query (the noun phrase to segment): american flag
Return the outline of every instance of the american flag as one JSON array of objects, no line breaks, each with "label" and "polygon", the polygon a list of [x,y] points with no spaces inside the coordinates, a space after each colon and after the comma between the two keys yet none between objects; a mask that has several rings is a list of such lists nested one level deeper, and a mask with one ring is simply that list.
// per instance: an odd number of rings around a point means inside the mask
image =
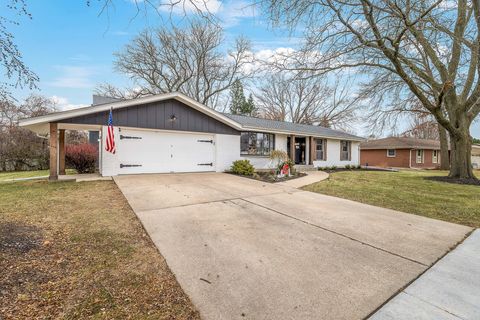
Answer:
[{"label": "american flag", "polygon": [[112,109],[110,109],[110,111],[108,121],[108,125],[106,141],[106,151],[110,152],[114,154],[115,154],[115,146],[114,133],[113,122],[112,113]]}]

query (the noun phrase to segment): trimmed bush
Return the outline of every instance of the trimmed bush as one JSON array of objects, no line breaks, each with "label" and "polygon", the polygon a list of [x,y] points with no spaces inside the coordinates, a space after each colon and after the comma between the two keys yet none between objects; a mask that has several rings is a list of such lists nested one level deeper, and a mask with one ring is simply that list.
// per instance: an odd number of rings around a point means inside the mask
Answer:
[{"label": "trimmed bush", "polygon": [[239,175],[252,176],[254,173],[254,168],[252,164],[251,164],[249,160],[245,159],[246,160],[240,160],[234,161],[231,167],[231,172]]},{"label": "trimmed bush", "polygon": [[95,166],[98,156],[98,152],[95,146],[91,144],[85,143],[86,144],[70,145],[65,145],[65,158],[66,166],[74,169],[79,173],[91,173],[95,172]]}]

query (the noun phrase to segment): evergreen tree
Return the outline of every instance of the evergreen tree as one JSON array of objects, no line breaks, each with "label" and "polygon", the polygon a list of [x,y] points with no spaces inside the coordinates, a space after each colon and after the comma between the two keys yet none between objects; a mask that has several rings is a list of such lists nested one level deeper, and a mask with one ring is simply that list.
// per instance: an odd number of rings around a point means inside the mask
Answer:
[{"label": "evergreen tree", "polygon": [[243,110],[243,114],[251,116],[255,116],[256,112],[256,109],[252,94],[250,94],[248,100],[245,102]]},{"label": "evergreen tree", "polygon": [[243,110],[246,103],[245,94],[244,96],[243,86],[240,80],[236,79],[232,85],[230,94],[231,96],[230,112],[233,114],[243,114]]}]

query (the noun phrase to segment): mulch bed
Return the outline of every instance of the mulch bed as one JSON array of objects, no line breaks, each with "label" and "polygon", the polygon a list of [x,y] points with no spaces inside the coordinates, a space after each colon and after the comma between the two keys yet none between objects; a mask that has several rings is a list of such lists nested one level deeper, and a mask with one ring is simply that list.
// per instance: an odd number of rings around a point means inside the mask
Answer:
[{"label": "mulch bed", "polygon": [[[254,172],[256,173],[252,176],[248,176],[240,175],[240,176],[260,181],[264,182],[273,183],[281,182],[290,180],[295,179],[306,176],[307,174],[302,172],[298,172],[293,175],[289,176],[286,176],[282,178],[279,178],[275,175],[270,172],[265,171],[265,172],[261,171],[259,172]],[[231,174],[238,175],[231,172],[227,172]]]},{"label": "mulch bed", "polygon": [[468,185],[473,185],[480,186],[480,180],[476,179],[477,180],[467,179],[461,179],[451,178],[447,176],[432,176],[430,177],[426,177],[423,179],[441,182],[451,183],[455,184]]}]

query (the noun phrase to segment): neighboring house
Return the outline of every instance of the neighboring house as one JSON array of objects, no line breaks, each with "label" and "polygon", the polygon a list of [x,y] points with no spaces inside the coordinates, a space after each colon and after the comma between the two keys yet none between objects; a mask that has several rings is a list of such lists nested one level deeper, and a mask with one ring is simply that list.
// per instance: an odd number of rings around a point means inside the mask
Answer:
[{"label": "neighboring house", "polygon": [[431,140],[402,137],[390,137],[385,139],[369,140],[362,142],[360,146],[361,152],[361,165],[366,166],[388,167],[409,168],[440,168],[440,142],[435,140]]},{"label": "neighboring house", "polygon": [[[221,172],[229,169],[233,161],[240,159],[249,159],[257,169],[266,169],[274,166],[269,158],[270,150],[284,150],[298,164],[310,165],[315,167],[355,165],[359,164],[359,144],[362,138],[340,131],[317,126],[297,124],[222,113],[217,112],[180,93],[170,93],[129,100],[101,104],[22,120],[20,125],[40,134],[50,133],[50,173],[52,180],[64,172],[64,130],[79,130],[100,131],[101,137],[105,137],[109,110],[113,108],[113,121],[115,129],[116,154],[106,152],[104,145],[100,147],[100,173],[104,176],[111,176],[123,174],[214,171]],[[105,138],[100,138],[101,143],[105,144]]]},{"label": "neighboring house", "polygon": [[478,169],[480,168],[480,145],[474,144],[472,145],[471,156],[471,160],[473,168]]}]

